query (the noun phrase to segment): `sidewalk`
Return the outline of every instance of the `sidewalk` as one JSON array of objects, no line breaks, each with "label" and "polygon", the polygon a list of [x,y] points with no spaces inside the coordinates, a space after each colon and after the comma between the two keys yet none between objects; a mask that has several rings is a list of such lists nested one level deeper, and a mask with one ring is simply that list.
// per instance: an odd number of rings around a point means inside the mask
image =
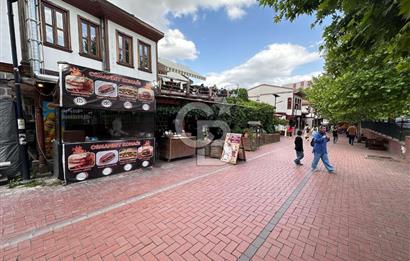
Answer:
[{"label": "sidewalk", "polygon": [[409,165],[393,161],[366,159],[366,154],[377,154],[364,149],[362,145],[349,146],[343,138],[339,144],[329,146],[331,162],[336,166],[337,175],[331,175],[323,171],[311,173],[308,166],[312,158],[310,144],[305,143],[305,166],[297,167],[291,162],[294,157],[292,139],[283,138],[280,143],[265,146],[255,153],[248,153],[248,162],[234,166],[205,166],[197,167],[194,160],[190,159],[170,163],[146,172],[112,177],[66,186],[0,191],[1,245],[0,255],[3,260],[71,259],[116,260],[234,260],[239,258],[246,260],[408,260],[410,253],[410,182]]}]

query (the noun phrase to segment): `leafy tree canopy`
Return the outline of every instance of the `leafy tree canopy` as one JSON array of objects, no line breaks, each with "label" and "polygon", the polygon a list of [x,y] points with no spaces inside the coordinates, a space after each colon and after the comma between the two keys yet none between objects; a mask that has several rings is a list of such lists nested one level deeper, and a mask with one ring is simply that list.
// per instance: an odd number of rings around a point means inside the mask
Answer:
[{"label": "leafy tree canopy", "polygon": [[410,115],[410,0],[382,0],[378,1],[370,0],[259,0],[260,4],[273,7],[276,12],[275,22],[285,19],[292,21],[301,15],[316,15],[316,20],[312,26],[330,20],[330,24],[326,25],[323,33],[324,43],[322,49],[325,56],[325,73],[314,81],[313,87],[307,91],[308,98],[317,111],[327,118],[334,120],[347,120],[356,121],[364,119],[376,119]]}]

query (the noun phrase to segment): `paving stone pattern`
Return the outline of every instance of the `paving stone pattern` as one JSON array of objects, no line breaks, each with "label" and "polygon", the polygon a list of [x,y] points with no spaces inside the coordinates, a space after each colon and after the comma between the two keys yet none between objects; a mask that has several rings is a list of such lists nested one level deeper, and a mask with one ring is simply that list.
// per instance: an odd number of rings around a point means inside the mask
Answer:
[{"label": "paving stone pattern", "polygon": [[[170,165],[147,172],[121,176],[116,176],[63,187],[10,191],[0,190],[1,241],[5,242],[22,234],[49,226],[58,221],[62,221],[109,206],[119,201],[203,175],[203,177],[117,208],[1,249],[0,256],[3,260],[94,260],[237,260],[247,251],[252,252],[252,260],[410,260],[410,176],[409,165],[397,162],[365,159],[365,155],[369,153],[362,145],[349,146],[343,138],[338,145],[330,144],[330,158],[336,169],[336,175],[326,173],[323,168],[310,176],[309,164],[312,158],[309,144],[305,143],[306,155],[305,166],[297,167],[292,164],[294,156],[293,139],[283,138],[280,143],[265,146],[255,153],[248,153],[249,162],[235,166],[196,166],[193,160],[176,161]],[[270,225],[273,218],[303,180],[303,185],[274,226]],[[250,250],[252,244],[259,246]]]}]

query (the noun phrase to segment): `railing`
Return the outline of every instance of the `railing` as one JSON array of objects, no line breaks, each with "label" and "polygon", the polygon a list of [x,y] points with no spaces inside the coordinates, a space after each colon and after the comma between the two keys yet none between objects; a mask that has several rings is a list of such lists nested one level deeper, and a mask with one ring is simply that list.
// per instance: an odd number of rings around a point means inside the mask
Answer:
[{"label": "railing", "polygon": [[218,89],[214,87],[206,87],[202,85],[201,86],[193,85],[189,85],[185,83],[180,83],[169,81],[165,81],[160,84],[158,90],[158,94],[162,94],[174,96],[180,96],[194,98],[204,99],[209,100],[213,100],[218,97],[228,97],[228,91],[223,89]]},{"label": "railing", "polygon": [[403,128],[401,122],[362,122],[361,125],[362,128],[366,128],[383,134],[402,141],[404,140],[406,136],[410,136],[410,127],[408,122],[403,122]]}]

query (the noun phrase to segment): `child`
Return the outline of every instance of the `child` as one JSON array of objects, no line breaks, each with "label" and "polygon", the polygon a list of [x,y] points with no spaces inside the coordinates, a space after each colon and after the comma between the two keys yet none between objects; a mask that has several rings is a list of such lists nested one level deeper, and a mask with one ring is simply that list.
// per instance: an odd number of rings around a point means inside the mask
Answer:
[{"label": "child", "polygon": [[309,141],[310,139],[310,129],[308,125],[306,125],[305,128],[305,140]]},{"label": "child", "polygon": [[297,137],[296,137],[294,142],[295,144],[296,155],[297,157],[294,161],[296,165],[303,165],[300,161],[304,158],[303,141],[302,137],[302,132],[303,131],[299,130],[297,132]]}]

